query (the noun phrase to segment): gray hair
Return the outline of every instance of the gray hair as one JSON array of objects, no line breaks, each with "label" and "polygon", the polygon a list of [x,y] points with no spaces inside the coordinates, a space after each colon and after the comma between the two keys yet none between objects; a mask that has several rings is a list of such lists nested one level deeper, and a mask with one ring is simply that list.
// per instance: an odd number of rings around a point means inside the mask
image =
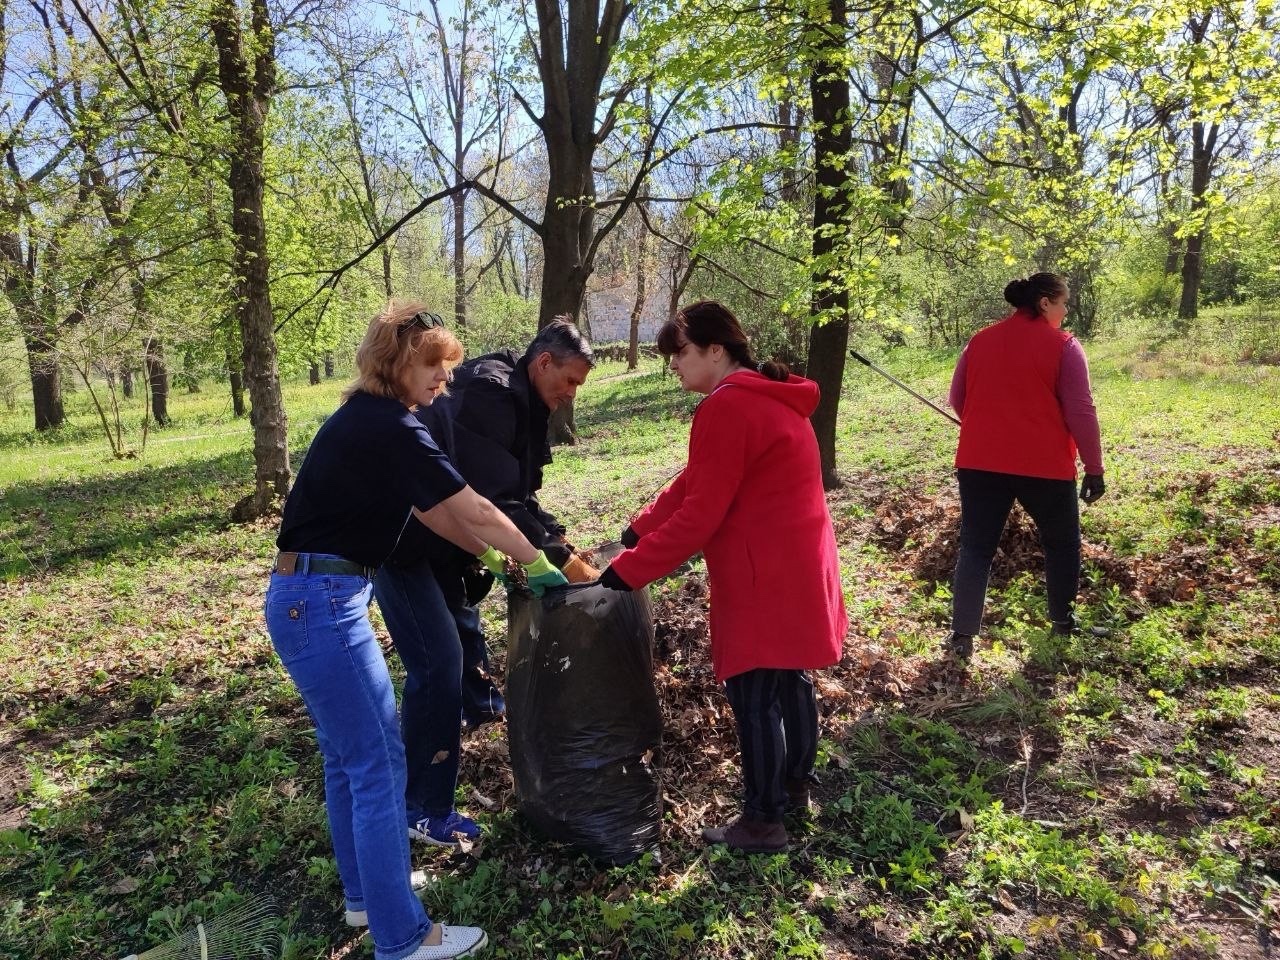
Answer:
[{"label": "gray hair", "polygon": [[590,344],[574,323],[568,314],[556,317],[545,326],[540,329],[526,352],[526,356],[532,359],[545,352],[550,354],[558,365],[573,360],[581,360],[590,368],[594,367],[596,360]]}]

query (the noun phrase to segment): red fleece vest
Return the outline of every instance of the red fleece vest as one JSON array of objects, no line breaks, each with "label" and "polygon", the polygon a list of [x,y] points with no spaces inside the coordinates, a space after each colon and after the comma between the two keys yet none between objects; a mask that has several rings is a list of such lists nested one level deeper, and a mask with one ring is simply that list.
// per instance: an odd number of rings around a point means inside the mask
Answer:
[{"label": "red fleece vest", "polygon": [[967,348],[962,426],[955,462],[957,467],[1052,479],[1075,479],[1076,447],[1067,427],[1057,395],[1057,384],[1062,355],[1070,334],[1053,328],[1046,320],[1019,312],[975,334]]}]

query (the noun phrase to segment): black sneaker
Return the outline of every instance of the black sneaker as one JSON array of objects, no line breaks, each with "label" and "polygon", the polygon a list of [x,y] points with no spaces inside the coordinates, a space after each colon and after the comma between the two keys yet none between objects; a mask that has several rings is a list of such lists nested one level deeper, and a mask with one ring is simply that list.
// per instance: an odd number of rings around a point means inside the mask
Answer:
[{"label": "black sneaker", "polygon": [[972,658],[974,643],[973,636],[952,631],[945,640],[943,646],[943,653],[950,657],[966,661]]},{"label": "black sneaker", "polygon": [[408,834],[411,839],[420,840],[435,846],[459,846],[461,840],[474,841],[479,838],[482,829],[472,819],[453,810],[445,817],[419,819],[408,826]]}]

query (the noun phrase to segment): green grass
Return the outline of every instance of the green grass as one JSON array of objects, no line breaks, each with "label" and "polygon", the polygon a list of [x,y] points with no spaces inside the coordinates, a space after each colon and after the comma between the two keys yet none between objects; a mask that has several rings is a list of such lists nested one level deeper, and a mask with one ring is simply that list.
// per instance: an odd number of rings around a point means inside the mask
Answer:
[{"label": "green grass", "polygon": [[[487,927],[494,957],[1093,957],[1118,949],[1143,958],[1225,956],[1276,924],[1280,847],[1274,744],[1280,736],[1280,700],[1273,689],[1280,648],[1276,522],[1280,514],[1280,394],[1269,366],[1178,361],[1178,340],[1151,346],[1132,337],[1088,346],[1108,456],[1108,496],[1083,514],[1091,556],[1080,609],[1085,622],[1111,625],[1111,637],[1055,638],[1047,629],[1038,569],[1013,571],[992,582],[985,640],[965,681],[943,669],[935,654],[949,611],[947,586],[918,576],[918,559],[947,542],[954,426],[861,366],[850,364],[842,400],[837,462],[847,484],[831,498],[852,625],[845,663],[821,677],[820,811],[793,824],[790,856],[739,858],[697,844],[697,827],[733,810],[738,786],[728,709],[697,656],[670,667],[660,682],[670,729],[694,710],[694,732],[669,742],[662,857],[606,870],[534,836],[514,811],[501,729],[467,738],[460,799],[486,826],[486,841],[470,855],[414,854],[436,877],[425,896],[433,915]],[[0,954],[5,959],[124,954],[153,945],[248,894],[271,889],[282,903],[286,958],[367,955],[368,939],[345,928],[324,819],[320,766],[307,716],[266,640],[260,612],[275,524],[230,525],[229,507],[250,489],[249,424],[232,419],[222,388],[208,383],[201,394],[172,396],[173,425],[151,434],[140,459],[113,460],[82,391],[69,397],[70,424],[53,436],[34,436],[22,408],[0,418]],[[610,538],[682,464],[694,402],[653,364],[632,376],[609,364],[580,393],[577,446],[557,449],[542,498],[582,544]],[[285,385],[295,466],[343,385]],[[932,399],[944,400],[954,355],[901,349],[874,359]],[[500,601],[483,606],[491,637],[504,636]],[[482,784],[494,806],[488,810],[469,792]],[[900,549],[891,528],[914,523]]]}]

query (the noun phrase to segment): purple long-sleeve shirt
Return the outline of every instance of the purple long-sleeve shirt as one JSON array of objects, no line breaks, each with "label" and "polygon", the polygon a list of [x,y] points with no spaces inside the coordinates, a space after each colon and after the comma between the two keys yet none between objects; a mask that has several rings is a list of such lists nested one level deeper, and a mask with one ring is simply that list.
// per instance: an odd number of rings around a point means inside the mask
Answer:
[{"label": "purple long-sleeve shirt", "polygon": [[[1086,473],[1100,475],[1104,473],[1099,423],[1092,395],[1087,360],[1081,346],[1075,338],[1070,338],[1064,345],[1056,386],[1056,395],[1061,407],[1066,425],[1075,443]],[[962,418],[966,388],[967,346],[960,356],[954,372],[949,394],[949,403]]]}]

